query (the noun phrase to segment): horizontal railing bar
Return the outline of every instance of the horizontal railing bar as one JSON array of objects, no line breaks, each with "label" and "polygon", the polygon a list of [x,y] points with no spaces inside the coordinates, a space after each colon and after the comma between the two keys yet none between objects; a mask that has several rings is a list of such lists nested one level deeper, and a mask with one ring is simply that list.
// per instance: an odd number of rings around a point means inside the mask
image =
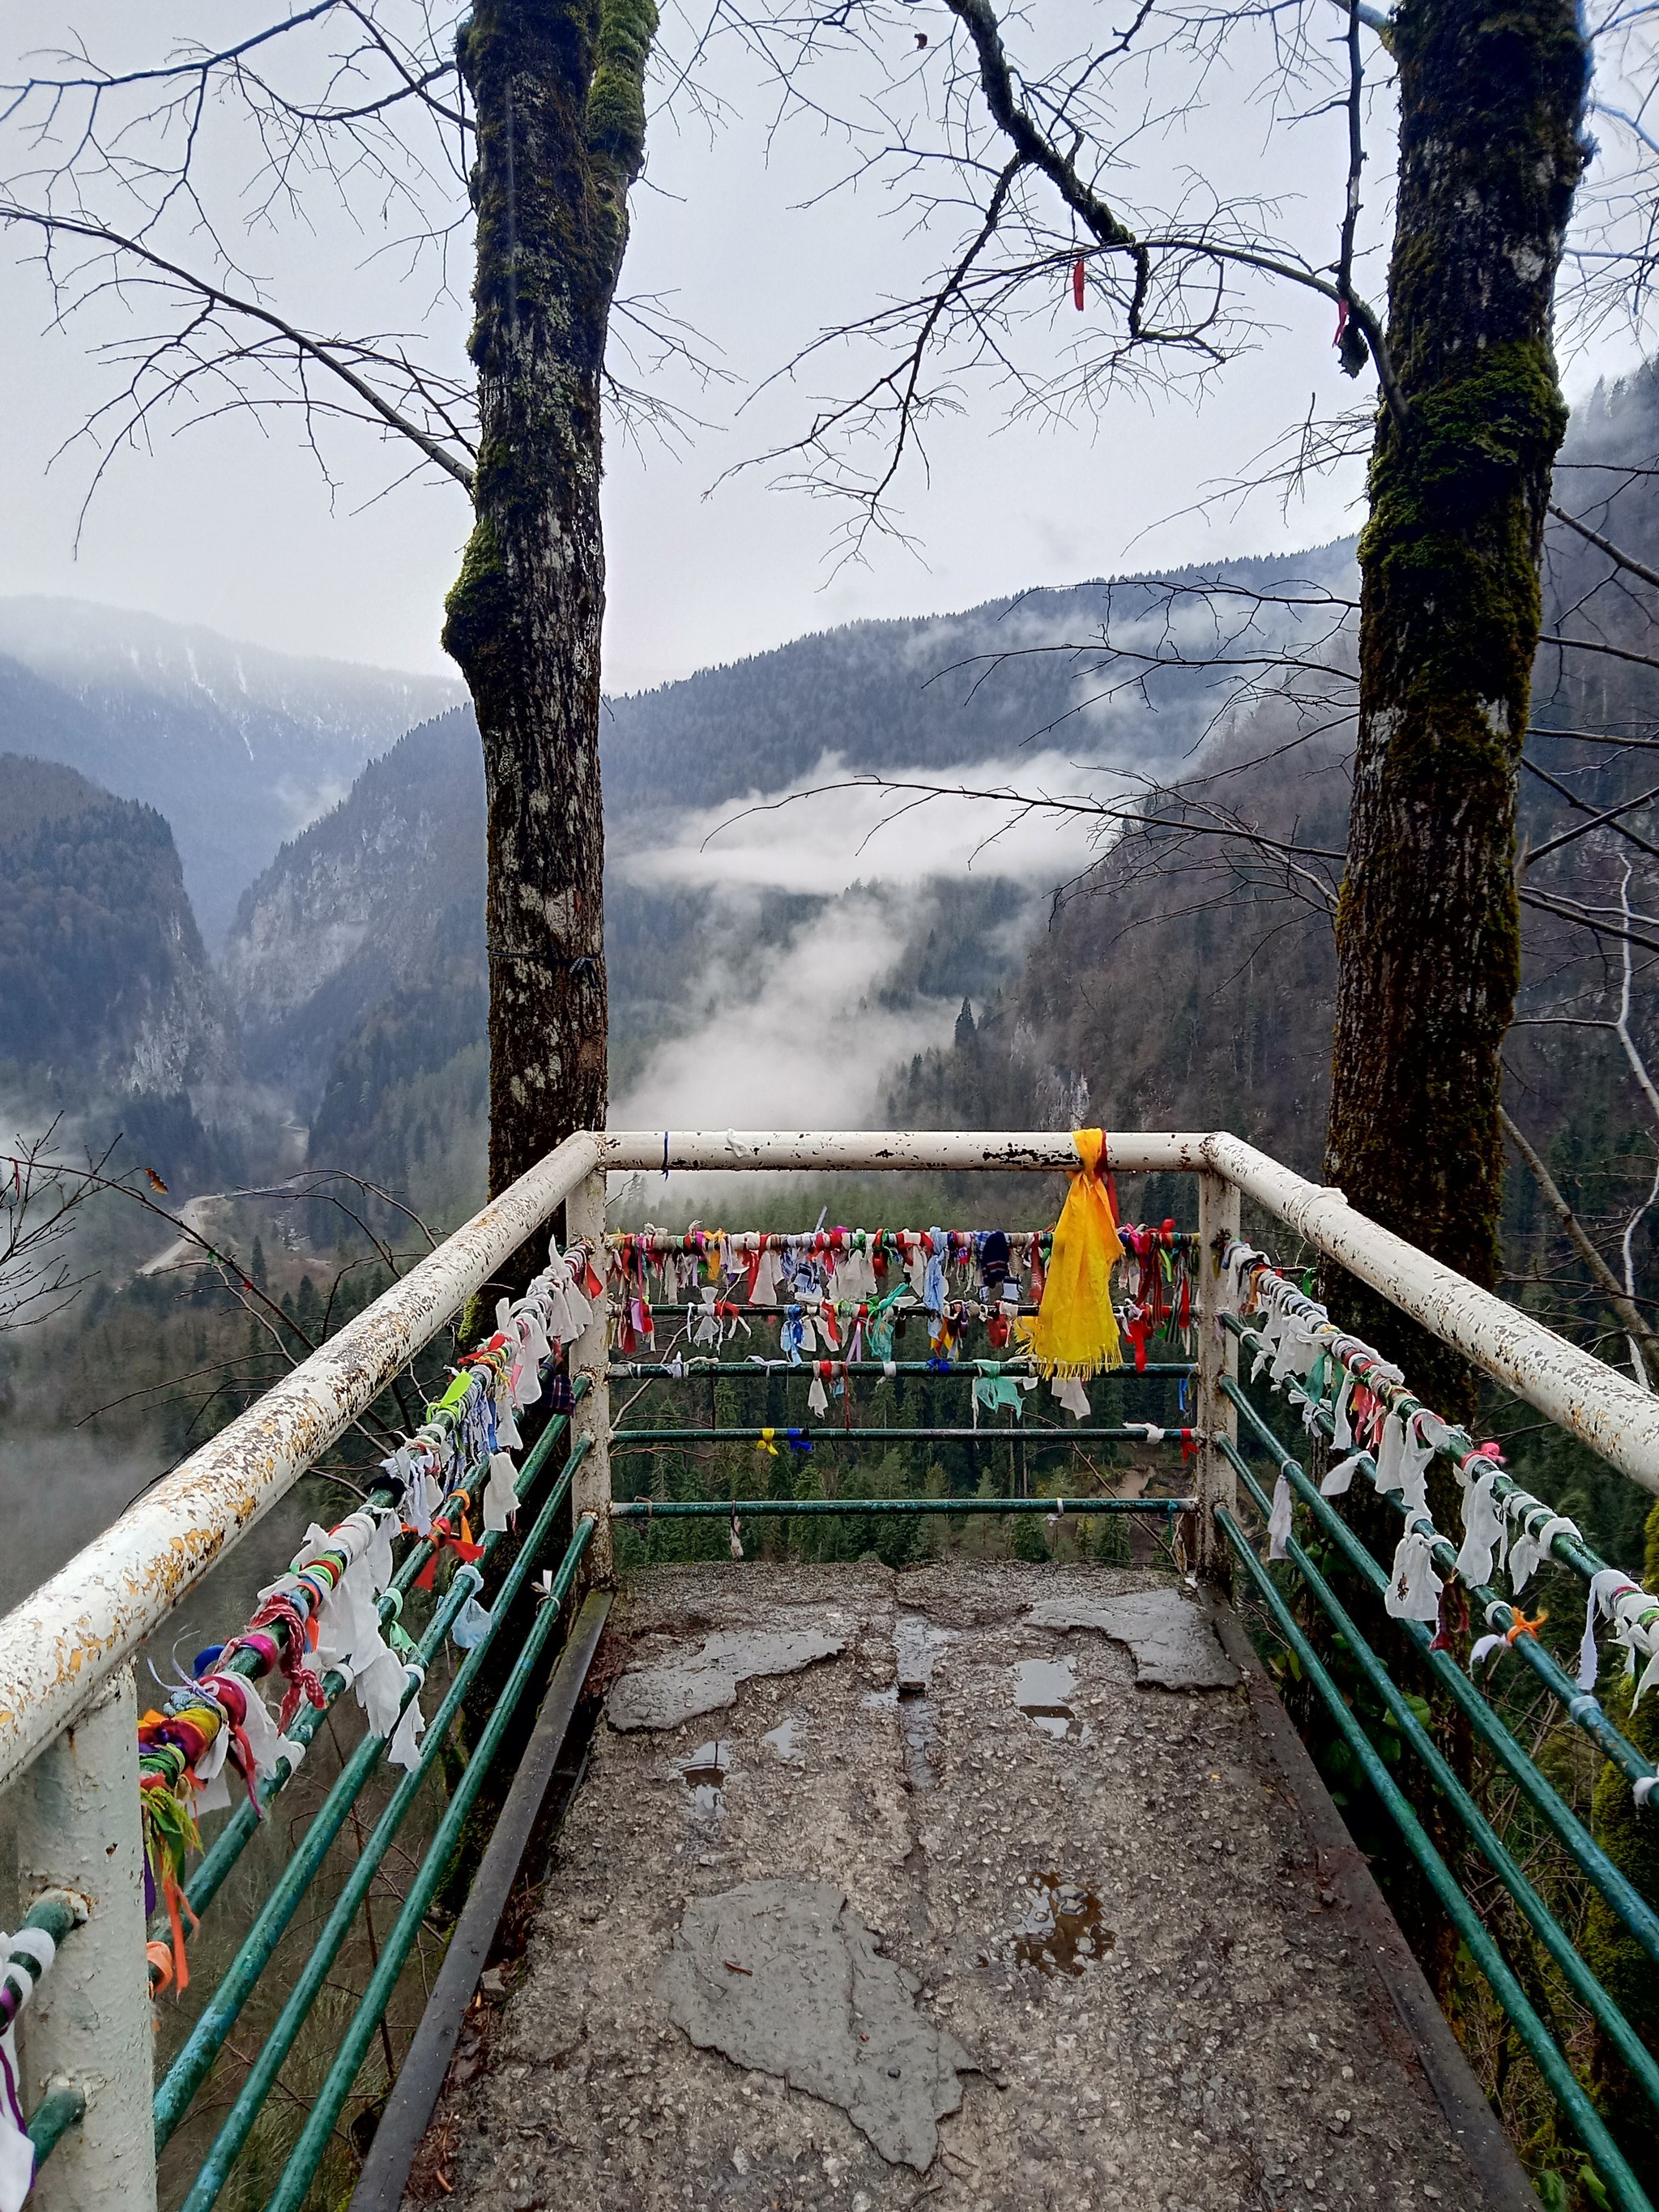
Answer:
[{"label": "horizontal railing bar", "polygon": [[469,1815],[524,1692],[535,1678],[541,1656],[552,1636],[595,1522],[586,1514],[578,1522],[567,1553],[544,1597],[514,1667],[497,1694],[476,1749],[455,1786],[366,1989],[264,2212],[300,2212],[349,2093],[437,1890],[448,1872]]},{"label": "horizontal railing bar", "polygon": [[403,2057],[350,2203],[349,2212],[399,2212],[409,2173],[440,2096],[464,2021],[549,1797],[612,1601],[610,1592],[592,1590],[580,1606],[453,1931],[409,2048]]},{"label": "horizontal railing bar", "polygon": [[[603,1164],[615,1171],[712,1170],[863,1170],[1077,1172],[1080,1160],[1070,1132],[814,1132],[658,1131],[605,1133]],[[1118,1172],[1198,1171],[1210,1164],[1202,1157],[1203,1134],[1186,1133],[1111,1133],[1107,1139],[1109,1164]]]},{"label": "horizontal railing bar", "polygon": [[[1396,1624],[1408,1635],[1432,1674],[1467,1715],[1476,1731],[1510,1772],[1533,1807],[1551,1826],[1562,1844],[1656,1963],[1659,1963],[1659,1917],[1584,1827],[1474,1684],[1446,1651],[1435,1649],[1428,1626],[1405,1619]],[[1379,1595],[1388,1588],[1389,1574],[1274,1437],[1275,1472],[1283,1474],[1325,1532]],[[1243,1458],[1230,1439],[1221,1439],[1221,1450],[1247,1481],[1251,1480]]]},{"label": "horizontal railing bar", "polygon": [[[1659,2068],[1613,2000],[1593,1974],[1455,1773],[1341,1602],[1292,1534],[1285,1540],[1285,1553],[1344,1641],[1351,1656],[1394,1718],[1395,1726],[1447,1801],[1580,2002],[1593,2015],[1652,2104],[1659,2105]],[[1230,1455],[1264,1523],[1271,1514],[1271,1500],[1237,1453]]]},{"label": "horizontal railing bar", "polygon": [[[782,1296],[772,1305],[721,1299],[718,1304],[735,1307],[735,1313],[723,1313],[718,1316],[724,1326],[736,1328],[740,1321],[764,1322],[781,1321],[791,1310],[799,1311],[800,1301]],[[1000,1316],[1029,1318],[1039,1310],[1035,1304],[975,1298],[964,1293],[948,1292],[945,1304],[951,1306],[982,1305]],[[653,1318],[674,1316],[700,1316],[710,1310],[707,1300],[653,1299],[647,1300]],[[891,1317],[925,1325],[932,1317],[932,1310],[915,1303],[891,1308]],[[836,1313],[851,1312],[853,1301],[830,1299],[827,1296],[819,1302],[827,1310]],[[619,1300],[627,1295],[626,1285],[613,1279],[611,1291]],[[858,1302],[876,1304],[880,1301]]]},{"label": "horizontal railing bar", "polygon": [[599,1157],[598,1139],[582,1132],[567,1139],[180,1465],[0,1621],[0,1790],[91,1703],[104,1680],[125,1661],[223,1553],[282,1498],[324,1449],[370,1406],[406,1364],[574,1190]]},{"label": "horizontal railing bar", "polygon": [[669,1501],[641,1500],[613,1501],[611,1510],[611,1519],[646,1522],[680,1517],[818,1517],[841,1515],[943,1516],[1001,1515],[1038,1512],[1049,1516],[1156,1513],[1171,1516],[1196,1509],[1194,1497],[1121,1498],[1067,1496],[1022,1498],[896,1498],[679,1500]]},{"label": "horizontal railing bar", "polygon": [[[618,1361],[609,1365],[608,1379],[692,1379],[746,1377],[814,1380],[818,1361],[805,1358],[798,1364],[757,1357],[729,1361],[702,1356],[684,1360],[678,1372],[665,1362]],[[924,1360],[829,1360],[836,1376],[963,1376],[975,1381],[996,1379],[969,1358],[954,1363]],[[1091,1380],[1100,1382],[1139,1376],[1186,1377],[1196,1371],[1192,1361],[1148,1362],[1139,1369],[1132,1363],[1102,1368]],[[1015,1379],[1030,1373],[1029,1363],[1017,1354],[987,1364]]]},{"label": "horizontal railing bar", "polygon": [[[180,2211],[205,2212],[216,2201],[347,1937],[415,1798],[440,1756],[447,1735],[482,1666],[496,1632],[532,1567],[568,1490],[563,1480],[550,1492],[509,1567],[494,1601],[492,1628],[466,1653],[422,1738],[416,1766],[404,1772],[351,1869],[344,1886],[216,2137]],[[594,1524],[584,1516],[565,1556],[573,1573]]]},{"label": "horizontal railing bar", "polygon": [[[365,1735],[354,1747],[223,1973],[180,2051],[154,2094],[153,2108],[155,2148],[158,2154],[182,2120],[335,1840],[384,1755],[389,1737]],[[481,1587],[482,1577],[463,1570],[458,1575],[416,1650],[421,1665],[429,1667],[459,1613]],[[418,1691],[412,1680],[405,1688],[399,1711]]]},{"label": "horizontal railing bar", "polygon": [[[41,2097],[25,2130],[34,2148],[36,2167],[48,2157],[66,2130],[84,2118],[88,2099],[80,2085],[62,2081]],[[87,1900],[58,1889],[40,1895],[24,1915],[19,1931],[33,1929],[49,1937],[56,1953],[88,1919]],[[5,1964],[30,1990],[39,1986],[46,1970],[33,1949],[19,1948],[6,1954]],[[21,2008],[21,2002],[13,2009],[12,2017]]]},{"label": "horizontal railing bar", "polygon": [[33,2148],[37,2171],[49,2158],[64,2135],[84,2118],[88,2104],[85,2092],[78,2084],[62,2083],[48,2090],[35,2106],[26,2131]]},{"label": "horizontal railing bar", "polygon": [[1610,2133],[1468,1899],[1456,1882],[1412,1806],[1339,1691],[1237,1520],[1225,1506],[1217,1507],[1215,1518],[1298,1662],[1489,1984],[1622,2212],[1653,2212],[1653,2208]]},{"label": "horizontal railing bar", "polygon": [[[1659,1496],[1659,1397],[1352,1208],[1340,1190],[1312,1183],[1226,1131],[1106,1133],[1106,1159],[1117,1172],[1214,1172],[1340,1264],[1650,1492]],[[604,1164],[617,1170],[1075,1170],[1079,1158],[1070,1133],[763,1132],[608,1132],[603,1139]]]},{"label": "horizontal railing bar", "polygon": [[1144,1426],[1055,1428],[1017,1426],[951,1426],[923,1428],[823,1425],[816,1428],[696,1427],[612,1431],[611,1449],[659,1443],[728,1442],[771,1442],[793,1448],[830,1443],[957,1441],[1022,1442],[1045,1449],[1081,1442],[1181,1443],[1183,1431],[1179,1428],[1164,1429],[1157,1438],[1148,1439]]},{"label": "horizontal railing bar", "polygon": [[[1300,1328],[1314,1315],[1319,1316],[1317,1335],[1323,1354],[1331,1365],[1373,1393],[1387,1410],[1396,1411],[1403,1420],[1425,1407],[1394,1369],[1379,1375],[1370,1364],[1382,1355],[1329,1321],[1325,1309],[1298,1298],[1295,1319]],[[1550,1539],[1549,1557],[1577,1571],[1588,1583],[1608,1568],[1608,1563],[1592,1552],[1568,1523]],[[1493,1504],[1501,1505],[1511,1498],[1524,1502],[1518,1516],[1511,1516],[1518,1528],[1526,1528],[1528,1513],[1553,1520],[1553,1510],[1507,1474],[1498,1474],[1491,1490]],[[1442,1434],[1434,1447],[1465,1480],[1465,1462],[1478,1451],[1474,1438],[1462,1426],[1442,1424]],[[1274,1351],[1261,1328],[1251,1328],[1238,1314],[1225,1311],[1219,1316],[1224,1325],[1258,1354],[1257,1367]],[[1270,1266],[1249,1270],[1259,1298],[1261,1277],[1267,1274],[1281,1286],[1290,1286],[1290,1279]],[[1317,1417],[1327,1434],[1334,1434],[1328,1407],[1321,1406]],[[1290,1376],[1280,1377],[1276,1365],[1271,1380],[1276,1392]],[[1371,1454],[1362,1455],[1374,1467]]]},{"label": "horizontal railing bar", "polygon": [[[906,1227],[866,1228],[844,1226],[833,1229],[770,1231],[724,1229],[675,1232],[617,1230],[607,1233],[606,1246],[612,1253],[623,1249],[648,1258],[705,1256],[711,1251],[729,1249],[747,1256],[765,1250],[779,1253],[804,1251],[816,1258],[833,1259],[870,1249],[880,1237],[884,1249],[900,1257],[902,1240],[914,1245],[926,1231]],[[944,1227],[945,1237],[974,1238],[1000,1233],[1017,1245],[1036,1237],[1045,1251],[1053,1245],[1053,1224],[1014,1229]],[[1147,1224],[1158,1235],[1158,1249],[1192,1251],[1197,1245],[1196,1231],[1179,1229],[1165,1234],[1159,1224]],[[1140,1235],[1143,1224],[1121,1224],[1124,1235]]]},{"label": "horizontal railing bar", "polygon": [[[1581,1691],[1534,1633],[1521,1630],[1510,1647],[1540,1679],[1577,1727],[1635,1783],[1655,1775],[1656,1766],[1616,1729],[1593,1692]],[[1489,1583],[1464,1584],[1494,1629],[1504,1633],[1516,1625],[1516,1608]],[[1267,1449],[1282,1455],[1283,1445],[1239,1387],[1230,1380],[1224,1380],[1222,1389]],[[1457,1550],[1437,1531],[1431,1556],[1443,1574],[1455,1577]],[[1401,1493],[1382,1493],[1405,1520],[1408,1512]],[[1433,1525],[1425,1519],[1425,1529]]]}]

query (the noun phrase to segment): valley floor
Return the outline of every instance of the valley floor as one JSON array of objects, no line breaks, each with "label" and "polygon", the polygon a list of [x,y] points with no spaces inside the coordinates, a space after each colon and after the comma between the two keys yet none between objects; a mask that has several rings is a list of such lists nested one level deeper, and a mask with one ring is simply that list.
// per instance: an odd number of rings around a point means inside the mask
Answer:
[{"label": "valley floor", "polygon": [[[617,1601],[596,1665],[611,1696],[521,1961],[489,1973],[404,2202],[497,2212],[545,2208],[842,2208],[848,2212],[1233,2208],[1517,2207],[1534,2202],[1237,1625],[1142,1571],[946,1561],[896,1575],[881,1567],[682,1567],[648,1571]],[[1103,1607],[1111,1629],[1039,1626],[1032,1611]]]}]

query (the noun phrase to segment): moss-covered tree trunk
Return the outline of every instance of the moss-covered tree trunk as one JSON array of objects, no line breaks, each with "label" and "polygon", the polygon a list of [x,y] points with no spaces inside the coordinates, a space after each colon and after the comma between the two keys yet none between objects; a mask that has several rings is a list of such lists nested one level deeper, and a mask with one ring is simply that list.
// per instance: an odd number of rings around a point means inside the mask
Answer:
[{"label": "moss-covered tree trunk", "polygon": [[[1551,342],[1551,296],[1579,171],[1587,58],[1571,0],[1404,0],[1395,20],[1401,126],[1396,228],[1390,272],[1389,341],[1408,419],[1381,416],[1371,467],[1370,520],[1364,534],[1359,727],[1347,862],[1337,923],[1340,976],[1325,1175],[1358,1208],[1483,1284],[1495,1279],[1503,1163],[1499,1123],[1500,1051],[1518,980],[1519,932],[1515,866],[1516,785],[1540,624],[1539,561],[1553,460],[1565,423]],[[1379,1303],[1360,1300],[1353,1319],[1403,1358],[1415,1389],[1450,1413],[1466,1410],[1468,1385],[1460,1364]]]},{"label": "moss-covered tree trunk", "polygon": [[607,1000],[603,933],[603,835],[599,743],[605,565],[600,514],[602,368],[610,312],[628,238],[627,193],[643,158],[643,75],[657,20],[653,0],[478,0],[460,38],[459,61],[476,111],[477,314],[469,348],[478,371],[481,442],[475,483],[476,525],[448,606],[443,643],[463,671],[476,707],[486,771],[491,1104],[489,1188],[498,1192],[574,1128],[605,1121]]}]

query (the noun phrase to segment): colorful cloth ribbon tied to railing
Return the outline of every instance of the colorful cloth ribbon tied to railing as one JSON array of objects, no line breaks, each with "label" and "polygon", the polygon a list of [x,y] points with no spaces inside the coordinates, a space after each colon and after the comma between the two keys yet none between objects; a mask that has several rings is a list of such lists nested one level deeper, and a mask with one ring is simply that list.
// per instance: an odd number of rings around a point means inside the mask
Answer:
[{"label": "colorful cloth ribbon tied to railing", "polygon": [[[1340,1458],[1319,1486],[1328,1498],[1346,1494],[1357,1471],[1367,1474],[1379,1494],[1396,1496],[1406,1516],[1383,1602],[1391,1615],[1435,1625],[1437,1640],[1446,1637],[1449,1588],[1433,1567],[1437,1547],[1452,1548],[1435,1527],[1427,1500],[1427,1471],[1437,1453],[1449,1459],[1461,1492],[1463,1535],[1454,1572],[1469,1588],[1487,1588],[1495,1571],[1507,1572],[1516,1603],[1486,1607],[1490,1632],[1474,1640],[1468,1656],[1471,1672],[1538,1631],[1548,1614],[1527,1615],[1518,1602],[1541,1561],[1553,1556],[1589,1581],[1585,1621],[1577,1656],[1577,1688],[1593,1696],[1599,1674],[1598,1623],[1607,1621],[1632,1685],[1632,1707],[1659,1682],[1659,1600],[1623,1571],[1595,1561],[1575,1522],[1513,1481],[1495,1443],[1478,1443],[1411,1395],[1401,1370],[1331,1321],[1327,1312],[1260,1252],[1237,1241],[1222,1255],[1226,1310],[1257,1320],[1253,1378],[1263,1373],[1297,1406],[1310,1433],[1327,1419]],[[1289,1483],[1281,1473],[1274,1493],[1269,1556],[1283,1557],[1291,1509]],[[1638,1781],[1636,1794],[1644,1802],[1651,1784]]]},{"label": "colorful cloth ribbon tied to railing", "polygon": [[[15,2039],[17,2023],[38,1983],[52,1967],[57,1953],[52,1937],[43,1929],[25,1926],[14,1935],[0,1934],[0,1957],[6,1960],[0,1972],[0,2212],[21,2212],[33,2184],[36,2158],[21,2102],[21,2081]],[[20,1953],[35,1962],[37,1971],[33,1977],[11,1955]]]},{"label": "colorful cloth ribbon tied to railing", "polygon": [[1081,1381],[1120,1361],[1122,1350],[1111,1297],[1111,1273],[1123,1255],[1107,1185],[1104,1134],[1100,1130],[1079,1130],[1073,1136],[1083,1168],[1073,1179],[1054,1234],[1046,1285],[1036,1317],[1018,1323],[1017,1338],[1040,1372],[1049,1378]]},{"label": "colorful cloth ribbon tied to railing", "polygon": [[[515,1414],[543,1395],[543,1367],[588,1326],[601,1285],[586,1247],[551,1254],[523,1298],[498,1304],[495,1333],[464,1360],[417,1431],[381,1463],[386,1487],[329,1530],[313,1524],[287,1572],[260,1592],[258,1609],[238,1637],[198,1653],[192,1675],[139,1723],[142,1821],[146,1857],[147,1914],[165,1903],[172,1939],[154,1978],[186,1988],[185,1867],[201,1845],[198,1818],[231,1804],[226,1769],[237,1773],[258,1815],[261,1785],[301,1764],[307,1737],[292,1733],[302,1712],[326,1710],[331,1674],[354,1690],[370,1734],[386,1739],[388,1763],[409,1769],[419,1761],[421,1665],[398,1622],[392,1541],[400,1528],[432,1547],[416,1587],[432,1589],[439,1559],[447,1553],[478,1582],[469,1512],[480,1495],[486,1531],[507,1528],[517,1505],[517,1474],[509,1454],[520,1444]],[[471,1601],[451,1630],[463,1647],[487,1615]],[[257,1686],[263,1677],[281,1677],[284,1691],[274,1720]]]}]

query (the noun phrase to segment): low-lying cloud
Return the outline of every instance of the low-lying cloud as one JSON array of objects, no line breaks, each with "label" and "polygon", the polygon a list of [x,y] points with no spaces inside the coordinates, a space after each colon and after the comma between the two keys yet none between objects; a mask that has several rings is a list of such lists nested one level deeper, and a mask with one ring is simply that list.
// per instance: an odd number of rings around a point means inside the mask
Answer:
[{"label": "low-lying cloud", "polygon": [[[787,789],[678,817],[673,840],[628,854],[626,869],[639,882],[766,886],[833,896],[856,881],[913,884],[935,876],[970,872],[1045,886],[1067,879],[1093,855],[1098,819],[1044,809],[1029,811],[995,799],[881,789],[854,780],[832,755]],[[890,782],[1014,791],[1033,797],[1097,800],[1127,790],[1127,779],[1079,768],[1064,753],[1048,751],[924,771],[892,769]]]},{"label": "low-lying cloud", "polygon": [[[964,962],[981,980],[968,994],[977,999],[1014,971],[1046,909],[1042,894],[1079,873],[1100,851],[1098,819],[950,795],[913,805],[906,795],[862,787],[811,791],[842,779],[832,759],[794,787],[744,809],[726,805],[677,818],[671,840],[616,856],[619,866],[641,884],[705,889],[713,893],[695,1022],[656,1048],[641,1074],[611,1105],[611,1125],[630,1128],[871,1127],[888,1082],[913,1055],[949,1042],[963,992],[927,981],[951,969],[937,941],[941,927],[972,932]],[[908,780],[1053,795],[1110,797],[1125,781],[1080,770],[1062,755],[1049,753],[983,763]],[[963,884],[1017,884],[1028,893],[988,927],[966,919],[940,890]],[[819,903],[774,943],[755,942],[757,894],[775,890],[809,896]]]}]

